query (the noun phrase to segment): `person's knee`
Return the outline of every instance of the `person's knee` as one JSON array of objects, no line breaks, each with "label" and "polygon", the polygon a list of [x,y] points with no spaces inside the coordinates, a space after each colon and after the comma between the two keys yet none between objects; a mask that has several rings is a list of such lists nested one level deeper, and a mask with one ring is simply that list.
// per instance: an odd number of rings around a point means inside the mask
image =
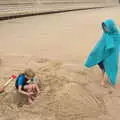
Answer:
[{"label": "person's knee", "polygon": [[28,91],[32,91],[32,85],[30,83],[28,86],[27,84],[27,89]]},{"label": "person's knee", "polygon": [[28,91],[32,91],[36,89],[36,85],[34,84],[29,84],[27,88]]},{"label": "person's knee", "polygon": [[36,85],[34,84],[32,84],[32,89],[35,90],[36,89]]}]

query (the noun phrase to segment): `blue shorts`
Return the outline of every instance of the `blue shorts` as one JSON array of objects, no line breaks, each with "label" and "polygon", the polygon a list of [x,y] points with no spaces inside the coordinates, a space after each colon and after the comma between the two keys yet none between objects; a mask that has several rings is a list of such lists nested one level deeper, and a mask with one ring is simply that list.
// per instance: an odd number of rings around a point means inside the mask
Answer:
[{"label": "blue shorts", "polygon": [[101,63],[98,63],[98,65],[103,72],[105,72],[105,68],[104,67],[103,62],[99,62]]}]

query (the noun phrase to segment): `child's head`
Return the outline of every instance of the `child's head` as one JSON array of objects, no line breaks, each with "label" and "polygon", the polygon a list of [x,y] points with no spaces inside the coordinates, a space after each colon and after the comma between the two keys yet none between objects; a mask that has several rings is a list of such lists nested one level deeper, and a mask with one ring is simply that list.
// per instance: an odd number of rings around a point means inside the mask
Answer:
[{"label": "child's head", "polygon": [[27,80],[28,80],[34,77],[35,75],[35,73],[32,69],[28,68],[29,69],[25,69],[24,73]]},{"label": "child's head", "polygon": [[117,26],[115,22],[113,21],[115,20],[109,19],[108,19],[102,23],[102,27],[105,33],[106,32],[111,34],[115,33],[119,33],[118,27]]}]

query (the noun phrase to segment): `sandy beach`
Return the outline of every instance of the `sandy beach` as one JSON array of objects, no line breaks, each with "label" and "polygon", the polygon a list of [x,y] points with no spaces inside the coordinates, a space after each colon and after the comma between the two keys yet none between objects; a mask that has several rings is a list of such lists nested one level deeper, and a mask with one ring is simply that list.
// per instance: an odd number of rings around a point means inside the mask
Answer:
[{"label": "sandy beach", "polygon": [[112,8],[104,8],[100,9],[79,11],[45,15],[28,17],[14,19],[12,20],[0,21],[0,85],[2,86],[11,74],[15,74],[17,75],[25,69],[30,67],[34,70],[41,81],[41,85],[42,89],[46,93],[41,93],[35,100],[34,104],[30,105],[26,105],[26,100],[20,96],[18,96],[14,86],[15,82],[14,80],[11,82],[4,93],[0,94],[0,120],[27,120],[25,119],[34,120],[120,120],[119,110],[120,112],[120,89],[116,89],[108,84],[106,89],[100,86],[100,81],[101,77],[98,67],[95,67],[91,69],[84,68],[84,62],[87,56],[96,43],[100,38],[102,34],[101,22],[109,18],[114,19],[120,27],[120,7],[114,7]]}]

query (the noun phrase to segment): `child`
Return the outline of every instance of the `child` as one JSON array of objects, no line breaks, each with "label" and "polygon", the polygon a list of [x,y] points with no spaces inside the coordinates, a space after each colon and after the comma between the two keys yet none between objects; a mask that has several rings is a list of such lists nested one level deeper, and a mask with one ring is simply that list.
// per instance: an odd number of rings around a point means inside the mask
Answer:
[{"label": "child", "polygon": [[18,90],[18,92],[27,96],[28,97],[28,101],[31,105],[32,101],[33,103],[34,97],[36,94],[36,93],[40,93],[40,90],[37,83],[35,82],[36,83],[32,82],[34,83],[29,82],[35,77],[35,73],[30,69],[27,69],[23,72],[25,73],[20,74],[17,79],[16,82],[16,84],[15,85]]},{"label": "child", "polygon": [[102,77],[101,81],[101,85],[104,86],[105,86],[106,79],[107,80],[109,80],[112,85],[116,85],[117,80],[118,66],[119,50],[120,38],[120,34],[118,29],[114,21],[110,19],[107,20],[102,23],[103,35],[101,39],[99,40],[97,44],[88,57],[88,58],[85,64],[86,67],[91,67],[97,65],[100,67],[103,79]]}]

